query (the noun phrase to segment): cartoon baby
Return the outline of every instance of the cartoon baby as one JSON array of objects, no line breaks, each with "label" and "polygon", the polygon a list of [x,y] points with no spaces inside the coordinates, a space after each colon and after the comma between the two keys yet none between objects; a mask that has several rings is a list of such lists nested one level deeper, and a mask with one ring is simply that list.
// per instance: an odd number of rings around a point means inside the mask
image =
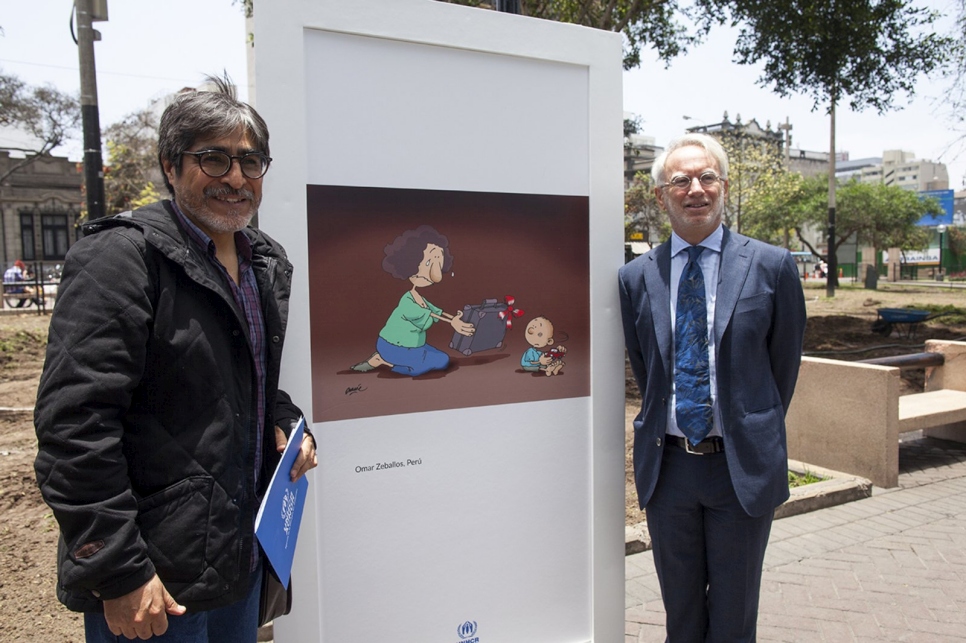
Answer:
[{"label": "cartoon baby", "polygon": [[526,351],[521,359],[521,365],[524,371],[529,372],[543,371],[548,377],[558,374],[565,364],[562,358],[567,349],[563,345],[559,345],[549,350],[541,350],[554,345],[554,328],[552,322],[545,317],[539,316],[529,322],[525,332],[526,341],[532,346]]}]

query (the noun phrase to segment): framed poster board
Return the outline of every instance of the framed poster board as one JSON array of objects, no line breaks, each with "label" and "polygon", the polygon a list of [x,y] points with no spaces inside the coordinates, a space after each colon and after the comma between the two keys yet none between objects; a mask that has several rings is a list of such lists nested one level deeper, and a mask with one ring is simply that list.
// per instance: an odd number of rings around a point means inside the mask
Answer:
[{"label": "framed poster board", "polygon": [[266,178],[259,225],[284,245],[296,267],[281,385],[303,409],[319,444],[320,465],[313,473],[293,576],[294,612],[274,625],[277,642],[356,640],[553,643],[618,640],[623,630],[623,356],[615,273],[623,260],[621,42],[616,34],[426,0],[279,1],[255,17],[257,107],[270,126],[273,166]]}]

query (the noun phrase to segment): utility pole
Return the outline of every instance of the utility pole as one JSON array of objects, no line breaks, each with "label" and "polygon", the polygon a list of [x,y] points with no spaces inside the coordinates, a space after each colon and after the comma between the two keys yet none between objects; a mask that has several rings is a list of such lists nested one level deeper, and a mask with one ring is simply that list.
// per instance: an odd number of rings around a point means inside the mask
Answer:
[{"label": "utility pole", "polygon": [[82,124],[84,152],[84,165],[88,218],[93,219],[103,217],[105,213],[104,203],[103,164],[101,152],[101,145],[94,50],[94,42],[100,40],[100,33],[92,28],[93,21],[107,21],[107,0],[75,0],[77,28],[77,40],[79,56]]},{"label": "utility pole", "polygon": [[833,96],[830,109],[830,141],[829,164],[828,197],[828,225],[827,274],[826,297],[834,297],[838,271],[837,257],[835,244],[836,234],[836,180],[835,173],[836,169],[835,146],[835,122],[836,100]]}]

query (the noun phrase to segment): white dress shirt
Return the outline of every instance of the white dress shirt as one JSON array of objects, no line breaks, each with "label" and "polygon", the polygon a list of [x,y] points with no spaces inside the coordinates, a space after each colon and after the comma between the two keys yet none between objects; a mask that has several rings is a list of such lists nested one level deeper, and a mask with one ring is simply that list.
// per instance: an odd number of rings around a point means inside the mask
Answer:
[{"label": "white dress shirt", "polygon": [[[723,229],[720,224],[717,229],[697,245],[705,248],[698,259],[704,278],[707,314],[710,384],[713,409],[713,427],[708,436],[721,436],[721,423],[717,400],[715,345],[714,332],[714,315],[723,233]],[[688,262],[687,249],[691,246],[675,233],[671,234],[671,260],[670,317],[672,329],[672,338],[675,331],[676,310],[678,287],[681,276]],[[668,415],[667,433],[676,436],[685,437],[678,427],[676,420],[676,392],[672,376],[671,411]]]}]

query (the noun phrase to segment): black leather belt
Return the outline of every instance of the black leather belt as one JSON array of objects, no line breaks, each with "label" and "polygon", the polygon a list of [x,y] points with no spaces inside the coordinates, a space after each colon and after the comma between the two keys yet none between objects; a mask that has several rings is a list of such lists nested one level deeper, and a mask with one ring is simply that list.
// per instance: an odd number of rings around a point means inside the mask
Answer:
[{"label": "black leather belt", "polygon": [[724,452],[724,446],[722,438],[715,436],[706,438],[696,445],[691,445],[687,439],[682,437],[667,434],[665,437],[668,444],[682,449],[691,454],[699,455],[714,454]]}]

